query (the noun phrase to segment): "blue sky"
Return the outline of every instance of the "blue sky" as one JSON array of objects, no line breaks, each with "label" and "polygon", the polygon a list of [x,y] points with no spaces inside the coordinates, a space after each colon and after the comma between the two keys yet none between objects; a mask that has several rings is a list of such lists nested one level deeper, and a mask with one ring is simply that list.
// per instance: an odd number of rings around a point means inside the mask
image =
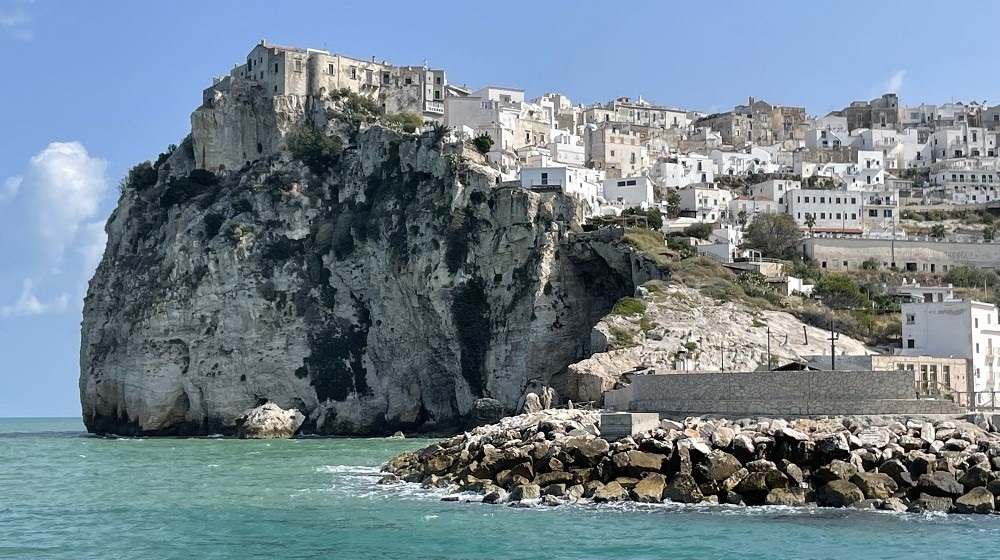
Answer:
[{"label": "blue sky", "polygon": [[132,164],[153,157],[188,134],[190,114],[213,75],[224,74],[262,38],[277,44],[321,48],[351,56],[444,68],[451,82],[470,86],[497,85],[525,88],[529,97],[554,90],[587,104],[619,96],[642,97],[661,104],[705,111],[726,110],[750,97],[803,107],[813,116],[893,90],[907,103],[981,100],[998,103],[1000,79],[993,62],[1000,2],[966,3],[950,21],[941,21],[940,4],[928,2],[624,2],[378,2],[192,2],[0,0],[0,45],[5,59],[0,82],[0,289],[0,416],[79,415],[77,384],[81,299],[103,248],[103,224],[116,202],[118,181]]}]

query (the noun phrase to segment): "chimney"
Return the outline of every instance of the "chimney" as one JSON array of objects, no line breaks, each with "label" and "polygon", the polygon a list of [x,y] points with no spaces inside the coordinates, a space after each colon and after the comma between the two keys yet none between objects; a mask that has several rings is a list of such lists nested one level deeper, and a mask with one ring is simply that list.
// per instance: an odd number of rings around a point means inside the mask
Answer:
[{"label": "chimney", "polygon": [[372,58],[372,63],[375,63],[376,59],[375,55],[373,55]]},{"label": "chimney", "polygon": [[748,105],[751,106],[753,105],[755,100],[754,99],[751,95],[749,98]]}]

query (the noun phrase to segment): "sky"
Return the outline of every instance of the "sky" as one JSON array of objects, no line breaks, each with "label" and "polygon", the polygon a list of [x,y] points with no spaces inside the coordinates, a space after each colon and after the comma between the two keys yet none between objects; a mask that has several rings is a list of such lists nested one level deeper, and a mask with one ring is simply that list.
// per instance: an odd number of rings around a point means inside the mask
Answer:
[{"label": "sky", "polygon": [[575,103],[591,104],[627,95],[674,107],[712,112],[729,110],[750,96],[778,104],[805,107],[809,115],[823,115],[851,103],[895,91],[904,105],[978,100],[999,103],[1000,73],[994,71],[995,29],[1000,3],[967,1],[951,23],[938,21],[941,5],[927,1],[845,2],[758,1],[754,2],[577,1],[521,2],[328,2],[144,1],[0,0],[0,44],[4,61],[0,86],[0,372],[0,416],[78,416],[79,334],[83,295],[105,245],[104,223],[117,202],[117,184],[133,164],[152,158],[190,132],[190,116],[213,76],[226,73],[262,39],[277,44],[324,49],[349,56],[445,69],[450,82],[475,88],[490,85],[524,88],[530,98],[553,90],[567,95]]}]

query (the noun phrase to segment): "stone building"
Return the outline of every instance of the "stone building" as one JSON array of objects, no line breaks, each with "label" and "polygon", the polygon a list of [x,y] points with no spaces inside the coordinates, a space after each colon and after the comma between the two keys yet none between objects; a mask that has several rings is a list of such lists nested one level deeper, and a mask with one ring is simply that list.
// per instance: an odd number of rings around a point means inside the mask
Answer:
[{"label": "stone building", "polygon": [[377,100],[391,113],[407,111],[417,113],[429,120],[443,119],[447,83],[445,71],[416,66],[393,66],[384,61],[380,62],[357,59],[316,49],[307,49],[274,45],[263,40],[247,54],[246,62],[235,66],[228,76],[215,79],[213,85],[203,91],[203,101],[209,104],[215,92],[229,89],[232,80],[244,80],[261,87],[266,96],[323,97],[336,90],[346,89]]},{"label": "stone building", "polygon": [[706,116],[693,124],[697,128],[707,127],[719,132],[725,145],[740,146],[748,144],[767,145],[781,144],[788,142],[793,144],[805,139],[806,121],[805,109],[797,107],[786,107],[770,104],[764,101],[756,101],[750,96],[747,105],[738,105],[733,111]]},{"label": "stone building", "polygon": [[846,117],[848,129],[853,130],[860,128],[895,128],[899,122],[899,107],[897,94],[887,93],[869,102],[859,101],[852,102],[851,105],[840,111],[831,114]]},{"label": "stone building", "polygon": [[628,127],[614,123],[607,123],[603,125],[590,124],[586,125],[584,137],[586,166],[605,171],[608,178],[615,178],[638,175],[648,166],[648,152],[640,135]]}]

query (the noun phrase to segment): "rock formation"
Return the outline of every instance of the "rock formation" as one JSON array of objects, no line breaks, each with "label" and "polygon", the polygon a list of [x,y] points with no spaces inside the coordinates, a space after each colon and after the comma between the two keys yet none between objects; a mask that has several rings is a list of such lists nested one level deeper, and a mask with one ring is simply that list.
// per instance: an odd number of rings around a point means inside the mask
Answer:
[{"label": "rock formation", "polygon": [[[526,505],[624,501],[804,506],[811,503],[823,507],[848,507],[919,512],[993,513],[1000,493],[1000,435],[991,421],[985,429],[963,420],[863,417],[787,420],[762,418],[737,420],[688,418],[682,423],[664,419],[659,428],[610,442],[601,436],[599,414],[580,410],[548,410],[512,417],[394,458],[385,465],[382,483],[415,482],[427,488],[447,488],[450,493],[471,492],[487,495],[483,502]],[[929,444],[918,436],[929,423],[941,434]],[[962,451],[945,448],[951,440],[965,442]]]},{"label": "rock formation", "polygon": [[305,419],[304,415],[295,409],[285,410],[272,403],[266,403],[247,411],[236,420],[237,437],[241,439],[268,439],[291,438],[301,426]]},{"label": "rock formation", "polygon": [[[539,392],[567,365],[590,355],[591,329],[619,299],[659,273],[619,239],[576,234],[584,211],[574,197],[497,186],[498,178],[475,151],[460,144],[446,145],[437,132],[404,133],[347,99],[282,104],[249,90],[220,93],[193,115],[193,137],[156,164],[156,184],[128,183],[106,227],[109,242],[86,296],[82,328],[80,388],[84,421],[90,431],[153,435],[234,433],[236,417],[262,399],[305,413],[303,430],[325,434],[389,434],[397,430],[458,428],[480,398],[494,399],[505,414],[521,410],[527,392]],[[344,149],[319,148],[294,157],[285,147],[288,132],[301,127],[341,139]]]}]

